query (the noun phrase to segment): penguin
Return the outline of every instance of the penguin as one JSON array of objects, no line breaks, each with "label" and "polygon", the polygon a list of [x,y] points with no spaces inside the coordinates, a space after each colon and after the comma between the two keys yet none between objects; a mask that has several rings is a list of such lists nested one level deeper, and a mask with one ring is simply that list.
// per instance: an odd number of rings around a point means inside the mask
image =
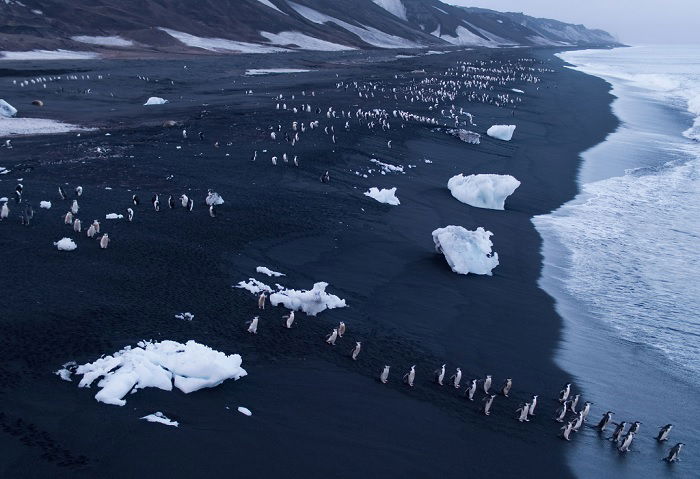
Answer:
[{"label": "penguin", "polygon": [[187,139],[187,130],[185,129],[182,130],[182,135],[183,139]]},{"label": "penguin", "polygon": [[75,215],[77,214],[79,210],[79,206],[77,200],[74,199],[72,202],[71,209],[72,214]]},{"label": "penguin", "polygon": [[135,193],[132,197],[132,202],[134,206],[138,206],[140,202],[140,200],[139,198]]},{"label": "penguin", "polygon": [[190,197],[189,201],[188,199],[187,208],[190,213],[193,209],[193,201]]},{"label": "penguin", "polygon": [[387,143],[387,147],[390,149],[391,149],[391,145],[392,141],[390,139]]},{"label": "penguin", "polygon": [[465,393],[470,401],[474,401],[474,395],[476,391],[477,387],[477,384],[478,380],[476,379],[472,379],[469,386],[466,391]]},{"label": "penguin", "polygon": [[679,460],[679,455],[683,446],[686,445],[683,443],[678,443],[674,446],[673,446],[668,455],[664,460],[670,463],[671,463],[675,462]]},{"label": "penguin", "polygon": [[389,374],[390,370],[390,366],[386,365],[385,365],[380,375],[380,381],[385,385],[388,381]]},{"label": "penguin", "polygon": [[489,390],[491,386],[492,382],[492,378],[491,375],[487,375],[484,381],[483,388],[485,394],[489,394]]},{"label": "penguin", "polygon": [[356,344],[351,353],[351,356],[353,360],[357,360],[357,358],[361,350],[361,342],[356,342]]},{"label": "penguin", "polygon": [[24,185],[20,183],[16,186],[15,193],[15,202],[19,204],[22,200],[23,186]]},{"label": "penguin", "polygon": [[342,338],[342,337],[345,333],[346,329],[346,325],[345,324],[343,321],[340,321],[338,328],[338,337]]},{"label": "penguin", "polygon": [[484,414],[484,415],[489,416],[493,401],[496,396],[495,394],[491,394],[486,397],[483,398],[484,405],[482,410]]},{"label": "penguin", "polygon": [[641,423],[642,422],[636,421],[630,427],[630,428],[629,432],[636,433],[634,434],[638,433]]},{"label": "penguin", "polygon": [[603,432],[606,428],[607,426],[610,422],[614,413],[611,411],[607,411],[603,416],[599,422],[596,427],[600,432]]},{"label": "penguin", "polygon": [[582,415],[583,413],[584,423],[587,419],[587,415],[588,416],[590,412],[590,408],[592,403],[588,401],[586,401],[581,411]]},{"label": "penguin", "polygon": [[30,223],[33,218],[34,214],[34,213],[33,209],[29,203],[26,203],[22,216],[22,224],[28,227]]},{"label": "penguin", "polygon": [[59,184],[58,189],[59,195],[63,201],[64,200],[66,199],[66,194],[62,187]]},{"label": "penguin", "polygon": [[518,421],[521,422],[529,422],[528,416],[530,407],[530,403],[525,402],[521,405],[519,409],[516,410],[517,413],[519,413]]},{"label": "penguin", "polygon": [[209,216],[213,218],[217,216],[216,215],[215,204],[214,206],[213,204],[209,206]]},{"label": "penguin", "polygon": [[435,371],[435,379],[437,383],[441,386],[443,385],[443,382],[445,374],[445,364],[443,364],[442,367]]},{"label": "penguin", "polygon": [[9,214],[9,207],[8,207],[6,202],[3,202],[2,206],[0,208],[0,220],[8,218]]},{"label": "penguin", "polygon": [[534,416],[535,414],[535,408],[537,404],[538,396],[539,395],[533,395],[528,413],[530,416]]},{"label": "penguin", "polygon": [[127,220],[130,222],[132,222],[134,216],[134,212],[132,208],[127,208]]},{"label": "penguin", "polygon": [[88,229],[87,231],[87,235],[89,238],[93,238],[95,236],[96,232],[94,225],[91,224]]},{"label": "penguin", "polygon": [[415,365],[411,366],[410,371],[404,375],[403,379],[405,383],[412,387],[414,386],[415,374]]},{"label": "penguin", "polygon": [[508,397],[510,390],[512,386],[512,380],[511,378],[507,378],[504,383],[501,389],[501,393],[504,397]]},{"label": "penguin", "polygon": [[330,178],[329,171],[325,171],[325,172],[321,177],[321,182],[324,183],[328,183],[330,182]]},{"label": "penguin", "polygon": [[571,383],[566,383],[563,389],[560,391],[559,400],[560,403],[563,403],[567,401],[570,394]]},{"label": "penguin", "polygon": [[94,219],[93,224],[96,233],[100,233],[100,225],[99,221],[95,220]]},{"label": "penguin", "polygon": [[160,211],[160,205],[159,196],[158,194],[154,194],[151,200],[153,207],[156,212]]},{"label": "penguin", "polygon": [[106,249],[107,248],[110,241],[110,240],[107,233],[104,233],[100,240],[100,246],[102,249]]},{"label": "penguin", "polygon": [[661,427],[656,439],[659,442],[663,442],[667,440],[669,435],[672,428],[672,424],[668,424],[662,427]]},{"label": "penguin", "polygon": [[80,233],[81,231],[81,222],[77,217],[73,223],[73,228],[75,232]]},{"label": "penguin", "polygon": [[75,193],[77,197],[81,197],[83,192],[83,190],[82,186],[77,186],[75,189]]},{"label": "penguin", "polygon": [[566,415],[568,404],[564,403],[556,412],[554,417],[555,421],[560,422],[558,423],[563,423]]},{"label": "penguin", "polygon": [[584,420],[583,412],[579,411],[575,420],[573,429],[577,432],[583,424]]},{"label": "penguin", "polygon": [[294,321],[294,311],[290,311],[290,314],[288,315],[283,316],[283,319],[285,319],[285,327],[290,330]]},{"label": "penguin", "polygon": [[618,423],[616,428],[613,433],[611,437],[611,440],[615,442],[619,441],[620,437],[621,437],[625,427],[627,423],[624,421],[620,422],[622,423]]},{"label": "penguin", "polygon": [[255,316],[250,323],[248,328],[247,331],[248,332],[252,334],[257,334],[257,329],[259,320],[259,316]]},{"label": "penguin", "polygon": [[174,209],[176,205],[174,200],[172,196],[173,195],[169,195],[168,200],[168,204],[170,209]]},{"label": "penguin", "polygon": [[335,345],[336,340],[338,336],[338,330],[334,328],[332,332],[328,335],[326,339],[326,343],[331,345]]},{"label": "penguin", "polygon": [[621,452],[628,452],[630,449],[630,447],[635,436],[635,432],[629,431],[624,437],[623,439],[618,446],[618,450]]},{"label": "penguin", "polygon": [[573,399],[569,401],[569,407],[571,412],[573,413],[577,413],[576,408],[578,402],[580,397],[580,394],[576,394]]},{"label": "penguin", "polygon": [[264,291],[262,291],[258,298],[258,307],[260,310],[264,310],[265,309],[266,297],[266,292]]},{"label": "penguin", "polygon": [[198,134],[200,141],[204,141],[205,137],[204,136],[204,132],[200,131]]},{"label": "penguin", "polygon": [[70,211],[66,213],[64,217],[64,223],[68,225],[71,225],[73,222],[73,215]]},{"label": "penguin", "polygon": [[187,196],[188,195],[183,194],[180,198],[182,207],[185,208],[187,208],[188,207],[189,199]]},{"label": "penguin", "polygon": [[460,384],[462,376],[462,373],[460,367],[456,368],[456,372],[450,379],[452,380],[454,388],[458,389],[461,387]]},{"label": "penguin", "polygon": [[566,441],[570,441],[570,433],[572,432],[574,423],[573,421],[569,421],[566,425],[561,428],[562,432],[562,438],[566,440]]}]

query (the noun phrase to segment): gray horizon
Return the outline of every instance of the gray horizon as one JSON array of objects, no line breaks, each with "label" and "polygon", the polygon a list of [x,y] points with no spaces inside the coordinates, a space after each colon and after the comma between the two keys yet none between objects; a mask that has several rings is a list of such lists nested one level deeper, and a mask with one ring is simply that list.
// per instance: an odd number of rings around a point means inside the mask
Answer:
[{"label": "gray horizon", "polygon": [[584,1],[560,0],[442,0],[454,5],[487,8],[499,11],[521,12],[531,16],[549,18],[576,24],[583,24],[589,28],[602,29],[613,35],[621,42],[634,45],[665,43],[676,44],[687,44],[700,43],[700,3],[696,0],[614,0],[590,0]]}]

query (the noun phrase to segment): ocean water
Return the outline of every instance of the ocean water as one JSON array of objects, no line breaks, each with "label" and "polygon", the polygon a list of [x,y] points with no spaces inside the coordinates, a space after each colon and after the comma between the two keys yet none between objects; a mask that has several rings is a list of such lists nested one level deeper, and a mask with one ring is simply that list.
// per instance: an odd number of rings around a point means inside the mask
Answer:
[{"label": "ocean water", "polygon": [[579,179],[581,195],[551,214],[535,218],[534,222],[546,241],[556,241],[563,248],[565,264],[557,275],[561,288],[591,315],[606,324],[625,340],[656,350],[674,365],[669,372],[700,386],[700,50],[699,46],[653,46],[568,52],[559,55],[579,70],[603,78],[612,84],[616,99],[612,108],[623,124],[605,142],[585,153]]}]

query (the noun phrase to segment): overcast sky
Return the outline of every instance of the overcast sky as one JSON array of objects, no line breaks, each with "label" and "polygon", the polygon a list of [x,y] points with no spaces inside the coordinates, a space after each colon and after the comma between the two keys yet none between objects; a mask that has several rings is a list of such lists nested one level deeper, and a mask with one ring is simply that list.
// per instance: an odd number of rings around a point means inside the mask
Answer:
[{"label": "overcast sky", "polygon": [[442,0],[448,3],[465,6],[483,7],[501,11],[522,12],[529,15],[551,18],[572,23],[580,23],[592,28],[601,28],[611,33],[624,42],[631,44],[672,43],[700,43],[700,0]]}]

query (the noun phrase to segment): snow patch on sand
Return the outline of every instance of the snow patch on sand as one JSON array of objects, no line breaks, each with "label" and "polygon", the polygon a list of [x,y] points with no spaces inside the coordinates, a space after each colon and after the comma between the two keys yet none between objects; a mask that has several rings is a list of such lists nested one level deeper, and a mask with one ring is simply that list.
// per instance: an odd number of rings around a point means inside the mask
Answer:
[{"label": "snow patch on sand", "polygon": [[11,51],[0,51],[0,60],[86,60],[99,58],[99,55],[93,52],[79,51],[73,51],[60,49],[58,50],[43,50],[21,51],[17,52]]},{"label": "snow patch on sand", "polygon": [[487,135],[491,137],[505,141],[509,141],[511,140],[516,127],[515,125],[492,125],[487,131]]},{"label": "snow patch on sand", "polygon": [[437,252],[443,254],[453,272],[466,275],[469,273],[492,276],[492,270],[499,264],[497,252],[492,252],[493,243],[490,239],[492,233],[480,227],[474,231],[470,231],[460,226],[451,225],[433,231],[432,235],[435,246]]},{"label": "snow patch on sand", "polygon": [[277,33],[260,32],[260,35],[268,39],[272,43],[276,45],[292,48],[290,45],[295,45],[300,49],[304,50],[327,51],[334,51],[355,50],[355,48],[348,46],[330,42],[323,40],[295,31],[284,31]]},{"label": "snow patch on sand", "polygon": [[161,27],[158,28],[187,46],[193,47],[215,52],[263,53],[283,52],[288,50],[282,48],[264,45],[236,41],[220,38],[213,38],[199,37],[183,32]]},{"label": "snow patch on sand", "polygon": [[311,316],[315,316],[326,309],[330,309],[346,307],[346,301],[336,296],[325,292],[329,283],[321,282],[317,282],[311,290],[303,290],[285,289],[275,293],[271,294],[269,298],[272,305],[275,306],[282,304],[288,309],[298,311],[300,310]]},{"label": "snow patch on sand", "polygon": [[364,195],[374,199],[379,202],[391,205],[399,205],[400,202],[395,193],[397,189],[396,187],[389,189],[381,189],[381,190],[376,187],[371,187],[368,191],[364,193]]},{"label": "snow patch on sand", "polygon": [[71,39],[78,42],[95,45],[104,46],[108,46],[127,47],[132,46],[135,44],[130,40],[125,39],[119,36],[72,36]]},{"label": "snow patch on sand", "polygon": [[457,200],[474,207],[498,210],[504,210],[505,199],[512,194],[521,184],[517,179],[510,175],[482,174],[464,176],[460,174],[450,178],[447,185],[452,194]]},{"label": "snow patch on sand", "polygon": [[100,379],[97,385],[101,390],[95,395],[95,400],[108,404],[123,406],[127,403],[123,398],[128,394],[149,387],[155,387],[170,392],[174,386],[186,394],[205,388],[215,387],[228,379],[236,380],[248,374],[241,366],[242,360],[239,354],[227,355],[191,340],[184,344],[168,340],[159,342],[142,341],[135,347],[128,346],[112,355],[103,356],[95,361],[78,366],[75,370],[75,375],[83,375],[78,387],[89,387],[95,380]]},{"label": "snow patch on sand", "polygon": [[171,420],[165,416],[162,412],[158,412],[142,417],[140,419],[156,423],[165,424],[163,425],[178,427],[179,423],[176,421]]},{"label": "snow patch on sand", "polygon": [[270,69],[250,69],[246,70],[245,75],[248,76],[256,76],[274,74],[279,74],[302,73],[309,72],[312,70],[303,69],[281,68],[272,68]]},{"label": "snow patch on sand", "polygon": [[29,118],[6,118],[0,117],[0,137],[7,136],[50,134],[56,134],[77,131],[91,131],[95,128],[87,128],[71,124],[49,119]]},{"label": "snow patch on sand", "polygon": [[386,10],[393,15],[403,20],[408,21],[406,9],[401,0],[371,0],[376,4]]}]

